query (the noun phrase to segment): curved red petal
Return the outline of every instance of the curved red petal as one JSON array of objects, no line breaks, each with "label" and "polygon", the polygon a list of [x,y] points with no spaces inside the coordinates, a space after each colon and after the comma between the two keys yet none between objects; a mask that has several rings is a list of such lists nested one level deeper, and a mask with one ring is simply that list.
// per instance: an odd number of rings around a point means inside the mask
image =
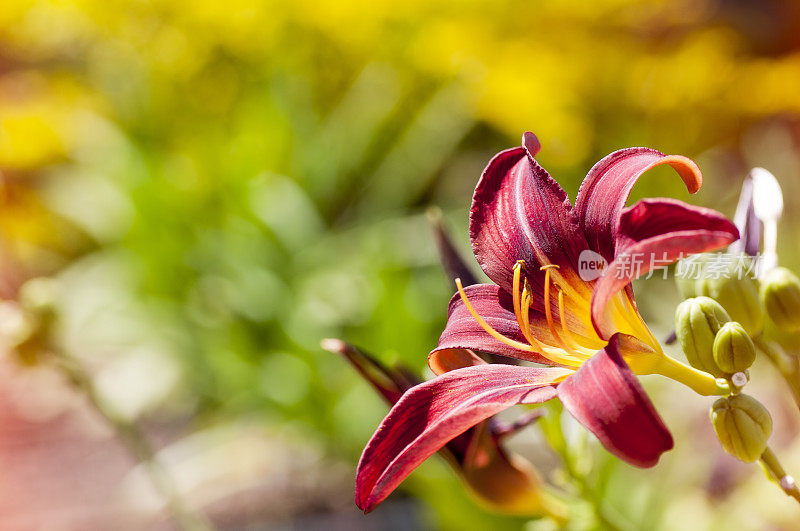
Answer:
[{"label": "curved red petal", "polygon": [[711,209],[696,207],[673,199],[646,199],[622,211],[617,237],[616,256],[595,285],[592,301],[592,320],[599,334],[606,338],[613,332],[607,324],[611,321],[605,318],[604,313],[613,296],[636,278],[658,268],[666,266],[692,254],[711,251],[727,246],[739,238],[736,226],[719,213]]},{"label": "curved red petal", "polygon": [[589,248],[601,254],[609,261],[613,259],[616,236],[621,212],[633,187],[643,173],[656,166],[667,164],[676,170],[685,183],[689,192],[694,194],[702,185],[702,176],[696,164],[688,158],[675,155],[668,156],[656,150],[640,147],[620,150],[610,154],[594,165],[582,183],[577,196],[574,212],[588,240]]},{"label": "curved red petal", "polygon": [[583,364],[579,370],[558,386],[558,396],[568,411],[597,437],[608,451],[629,463],[641,467],[652,467],[657,463],[661,454],[673,448],[673,440],[671,435],[635,376],[623,359],[619,349],[625,348],[626,336],[615,334],[608,345]]},{"label": "curved red petal", "polygon": [[572,371],[563,369],[522,367],[498,364],[488,364],[455,370],[410,389],[392,409],[380,425],[366,447],[359,462],[356,481],[356,503],[362,510],[369,512],[384,499],[422,462],[456,436],[500,411],[519,403],[536,403],[552,399],[556,394],[553,384]]},{"label": "curved red petal", "polygon": [[617,232],[616,249],[617,253],[636,242],[667,233],[688,230],[706,230],[710,232],[727,232],[734,241],[739,237],[738,229],[730,220],[716,210],[691,205],[675,199],[665,198],[643,199],[622,211]]},{"label": "curved red petal", "polygon": [[[589,288],[577,275],[575,268],[580,252],[587,248],[585,238],[570,213],[571,207],[566,193],[534,159],[524,146],[504,151],[494,157],[484,171],[474,193],[470,215],[470,236],[475,256],[488,277],[507,291],[512,290],[513,266],[517,260],[525,260],[525,274],[531,281],[531,288],[540,296],[544,275],[539,269],[542,264],[557,264],[561,269],[552,273],[561,283],[581,291],[588,296]],[[538,143],[527,137],[526,143],[535,150]]]}]

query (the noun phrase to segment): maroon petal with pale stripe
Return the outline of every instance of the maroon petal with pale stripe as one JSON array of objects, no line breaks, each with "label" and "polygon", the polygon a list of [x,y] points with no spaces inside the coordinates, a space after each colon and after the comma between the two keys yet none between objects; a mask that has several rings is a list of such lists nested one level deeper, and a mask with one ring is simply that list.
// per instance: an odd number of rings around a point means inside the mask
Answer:
[{"label": "maroon petal with pale stripe", "polygon": [[483,172],[474,193],[470,215],[470,236],[475,256],[488,277],[507,291],[511,293],[514,263],[519,260],[525,260],[525,274],[531,281],[531,287],[537,296],[541,296],[544,275],[539,269],[542,264],[557,264],[560,268],[553,276],[587,294],[590,290],[577,275],[575,268],[580,252],[587,248],[585,239],[570,212],[571,206],[565,192],[534,159],[530,151],[538,151],[538,142],[532,134],[526,133],[524,140],[526,146],[503,151],[494,157]]},{"label": "maroon petal with pale stripe", "polygon": [[610,262],[614,257],[614,247],[622,210],[629,196],[631,190],[643,173],[656,166],[667,164],[676,170],[685,183],[689,192],[694,194],[702,185],[702,176],[696,164],[686,157],[674,155],[667,156],[660,152],[649,148],[629,148],[614,152],[599,161],[589,172],[581,185],[576,200],[574,212],[588,240],[589,248],[601,254]]},{"label": "maroon petal with pale stripe", "polygon": [[500,411],[519,403],[537,403],[551,399],[556,395],[554,383],[572,372],[566,369],[521,367],[498,364],[489,364],[455,370],[410,389],[392,409],[380,425],[366,447],[359,462],[356,480],[356,504],[367,513],[384,499],[422,462],[456,436]]},{"label": "maroon petal with pale stripe", "polygon": [[656,268],[663,267],[692,254],[711,251],[725,247],[739,238],[737,227],[715,210],[692,206],[677,200],[661,198],[643,200],[622,212],[618,228],[614,261],[608,266],[600,280],[596,283],[592,301],[592,320],[599,334],[607,338],[614,332],[610,327],[611,320],[605,318],[604,313],[611,298],[636,278]]},{"label": "maroon petal with pale stripe", "polygon": [[595,434],[608,451],[629,463],[641,467],[652,467],[657,463],[661,454],[673,448],[673,440],[671,435],[635,376],[622,357],[620,350],[626,348],[627,341],[637,341],[617,333],[611,339],[608,345],[583,364],[578,371],[558,386],[558,396],[567,410],[581,423]]}]

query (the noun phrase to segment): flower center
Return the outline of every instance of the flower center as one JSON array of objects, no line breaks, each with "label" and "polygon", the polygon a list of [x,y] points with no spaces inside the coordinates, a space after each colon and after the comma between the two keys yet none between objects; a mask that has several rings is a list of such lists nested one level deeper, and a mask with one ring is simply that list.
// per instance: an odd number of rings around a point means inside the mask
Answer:
[{"label": "flower center", "polygon": [[551,271],[560,267],[554,264],[550,264],[540,267],[545,273],[543,300],[545,319],[551,336],[545,340],[534,335],[530,321],[530,309],[534,296],[527,279],[522,279],[522,272],[525,262],[521,260],[515,263],[513,271],[513,308],[518,325],[526,343],[512,339],[500,333],[485,321],[476,311],[466,295],[460,280],[456,279],[459,294],[466,308],[484,330],[494,338],[506,345],[519,350],[538,353],[554,363],[572,367],[578,367],[600,348],[605,345],[605,341],[594,338],[580,337],[585,345],[581,343],[569,329],[566,318],[564,291],[553,282],[558,290],[558,316],[561,327],[561,333],[557,330],[550,298]]}]

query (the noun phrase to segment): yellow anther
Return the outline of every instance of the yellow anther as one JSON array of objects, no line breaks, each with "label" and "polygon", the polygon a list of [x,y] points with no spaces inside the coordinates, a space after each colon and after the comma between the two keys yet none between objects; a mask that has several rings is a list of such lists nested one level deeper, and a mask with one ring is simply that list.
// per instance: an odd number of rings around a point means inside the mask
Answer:
[{"label": "yellow anther", "polygon": [[505,344],[514,348],[528,352],[538,352],[531,345],[520,342],[507,337],[502,334],[489,325],[475,310],[466,295],[459,277],[455,281],[462,301],[469,312],[479,325],[492,337]]}]

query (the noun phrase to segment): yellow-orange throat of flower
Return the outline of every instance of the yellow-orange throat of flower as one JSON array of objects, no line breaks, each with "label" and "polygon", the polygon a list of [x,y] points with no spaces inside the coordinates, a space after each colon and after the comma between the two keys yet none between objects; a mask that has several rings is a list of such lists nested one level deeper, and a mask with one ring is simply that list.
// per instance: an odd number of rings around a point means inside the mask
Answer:
[{"label": "yellow-orange throat of flower", "polygon": [[[543,298],[545,318],[551,336],[546,339],[534,336],[530,321],[530,310],[533,299],[533,294],[527,279],[523,279],[522,272],[525,262],[520,260],[514,264],[512,293],[514,313],[525,342],[518,341],[503,335],[486,322],[478,313],[470,302],[459,279],[455,279],[459,294],[463,303],[472,316],[487,333],[499,341],[515,349],[539,354],[553,363],[570,367],[578,367],[597,351],[605,346],[607,342],[595,334],[577,333],[570,329],[566,318],[565,291],[553,280],[552,285],[558,290],[558,320],[561,326],[557,328],[551,301],[551,271],[560,267],[554,264],[543,265],[540,269],[545,273]],[[613,301],[612,315],[615,322],[622,331],[640,339],[646,344],[661,353],[660,347],[632,304],[619,294]],[[574,301],[582,311],[584,322],[588,324],[587,329],[592,330],[589,311],[590,301],[581,298]],[[578,293],[575,289],[570,293]]]}]

